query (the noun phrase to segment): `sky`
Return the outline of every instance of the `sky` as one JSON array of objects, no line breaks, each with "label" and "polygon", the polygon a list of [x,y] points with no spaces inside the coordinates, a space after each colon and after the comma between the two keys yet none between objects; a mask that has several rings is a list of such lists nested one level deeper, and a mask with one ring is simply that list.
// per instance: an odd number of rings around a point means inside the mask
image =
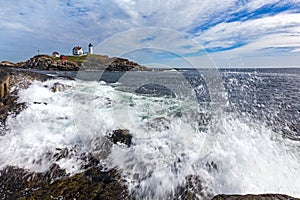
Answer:
[{"label": "sky", "polygon": [[[52,54],[53,50],[64,54],[71,54],[72,47],[79,45],[87,52],[90,41],[94,46],[95,53],[125,57],[145,65],[162,66],[187,67],[186,61],[194,60],[197,65],[205,65],[207,60],[219,67],[295,67],[300,66],[300,0],[152,0],[25,0],[16,0],[12,1],[0,0],[0,61],[7,60],[16,62],[26,60],[39,52],[43,54]],[[206,61],[201,60],[204,56]]]}]

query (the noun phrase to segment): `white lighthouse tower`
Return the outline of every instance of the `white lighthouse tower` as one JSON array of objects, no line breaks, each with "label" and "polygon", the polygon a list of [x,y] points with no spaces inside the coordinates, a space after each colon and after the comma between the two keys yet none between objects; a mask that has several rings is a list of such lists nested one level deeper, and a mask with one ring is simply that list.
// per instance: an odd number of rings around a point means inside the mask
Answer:
[{"label": "white lighthouse tower", "polygon": [[93,54],[93,46],[90,42],[88,46],[89,50],[89,54]]}]

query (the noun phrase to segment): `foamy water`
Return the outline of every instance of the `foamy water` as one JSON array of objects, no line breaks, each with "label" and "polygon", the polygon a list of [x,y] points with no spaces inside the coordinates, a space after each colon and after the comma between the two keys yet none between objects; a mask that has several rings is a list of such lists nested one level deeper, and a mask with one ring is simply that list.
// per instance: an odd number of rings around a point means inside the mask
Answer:
[{"label": "foamy water", "polygon": [[[79,172],[82,162],[78,157],[80,153],[90,151],[103,160],[110,167],[117,167],[122,170],[123,176],[127,181],[130,191],[140,199],[161,199],[174,192],[177,187],[185,183],[185,176],[193,175],[201,177],[203,190],[201,195],[204,199],[212,194],[225,193],[283,193],[300,198],[300,180],[298,176],[300,172],[300,142],[284,139],[261,122],[250,118],[240,119],[233,113],[221,112],[212,116],[210,123],[204,130],[198,122],[200,116],[208,112],[192,102],[164,97],[150,97],[118,91],[104,82],[95,82],[60,80],[52,80],[45,82],[34,82],[29,88],[19,92],[19,102],[25,102],[27,106],[17,117],[9,116],[6,123],[7,130],[5,135],[0,138],[0,169],[8,165],[14,165],[34,171],[42,172],[48,170],[51,164],[55,162],[72,174]],[[114,129],[128,129],[133,136],[131,147],[108,144],[104,137]],[[56,148],[72,147],[76,146],[78,152],[73,156],[56,161],[49,156],[57,152]],[[65,91],[52,92],[51,87],[57,82],[70,86]],[[217,166],[213,169],[206,163],[213,163]]]}]

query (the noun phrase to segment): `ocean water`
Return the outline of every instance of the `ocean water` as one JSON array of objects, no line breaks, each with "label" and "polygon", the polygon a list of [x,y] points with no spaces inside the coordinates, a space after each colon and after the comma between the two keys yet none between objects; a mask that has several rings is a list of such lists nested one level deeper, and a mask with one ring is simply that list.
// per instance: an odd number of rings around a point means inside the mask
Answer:
[{"label": "ocean water", "polygon": [[[84,162],[78,158],[82,152],[90,152],[95,156],[108,168],[116,167],[122,170],[122,176],[127,182],[130,192],[139,199],[164,199],[175,194],[177,188],[185,184],[187,176],[198,177],[201,181],[201,188],[197,197],[205,199],[220,193],[232,194],[263,193],[283,193],[300,198],[300,81],[300,69],[235,69],[219,71],[220,79],[213,77],[205,78],[205,72],[194,70],[135,72],[120,73],[114,72],[88,72],[75,75],[76,80],[57,79],[44,82],[35,81],[28,89],[19,91],[19,103],[26,102],[26,108],[16,116],[8,116],[5,135],[0,137],[0,170],[9,164],[38,172],[47,171],[53,162],[71,174],[79,173]],[[133,136],[131,147],[120,144],[113,145],[104,137],[116,129],[128,129]],[[77,149],[72,156],[57,161],[48,156],[57,153],[57,148]],[[214,83],[217,79],[225,89],[219,88],[217,95],[212,93],[209,81]],[[50,89],[57,83],[64,85],[61,91],[54,92]],[[216,103],[213,95],[221,100]]]}]

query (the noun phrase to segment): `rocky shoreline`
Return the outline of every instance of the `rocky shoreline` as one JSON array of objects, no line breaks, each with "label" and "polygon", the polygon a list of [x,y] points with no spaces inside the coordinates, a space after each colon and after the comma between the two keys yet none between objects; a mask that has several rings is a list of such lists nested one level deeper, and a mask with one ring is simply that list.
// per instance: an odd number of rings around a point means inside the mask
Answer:
[{"label": "rocky shoreline", "polygon": [[[135,199],[134,194],[130,193],[125,180],[121,177],[121,172],[118,168],[107,169],[101,164],[101,160],[99,160],[89,152],[80,154],[77,158],[83,162],[81,172],[73,175],[67,174],[66,170],[60,168],[55,162],[74,156],[76,153],[76,146],[72,149],[56,149],[56,153],[48,154],[48,159],[53,163],[47,172],[41,173],[37,173],[13,166],[8,166],[0,171],[0,199],[129,199]],[[0,74],[4,74],[2,82],[7,84],[7,88],[3,87],[1,89],[5,95],[1,98],[0,113],[1,131],[5,133],[5,121],[8,115],[15,116],[27,106],[22,103],[17,103],[18,95],[18,91],[29,86],[33,80],[45,81],[54,78],[42,74],[24,71],[18,71],[5,67],[0,69]],[[168,199],[188,199],[186,200],[198,199],[199,195],[205,199],[223,200],[252,199],[268,200],[287,199],[298,199],[286,195],[278,194],[244,195],[226,195],[222,194],[214,196],[211,194],[202,194],[203,187],[199,176],[190,175],[186,177],[185,185],[175,188],[173,193],[168,195]],[[110,135],[106,138],[110,145],[124,145],[129,148],[132,144],[132,136],[129,130],[112,130]],[[63,86],[56,84],[54,88],[49,88],[53,93],[62,90]]]},{"label": "rocky shoreline", "polygon": [[13,68],[25,69],[38,70],[63,71],[68,71],[91,70],[99,70],[116,71],[120,72],[121,71],[145,71],[149,70],[149,69],[136,63],[123,58],[111,58],[107,56],[97,55],[89,55],[82,58],[82,61],[80,56],[71,56],[64,58],[66,59],[61,59],[47,55],[37,55],[24,62],[13,63],[8,61],[3,61],[0,63],[0,67]]}]

